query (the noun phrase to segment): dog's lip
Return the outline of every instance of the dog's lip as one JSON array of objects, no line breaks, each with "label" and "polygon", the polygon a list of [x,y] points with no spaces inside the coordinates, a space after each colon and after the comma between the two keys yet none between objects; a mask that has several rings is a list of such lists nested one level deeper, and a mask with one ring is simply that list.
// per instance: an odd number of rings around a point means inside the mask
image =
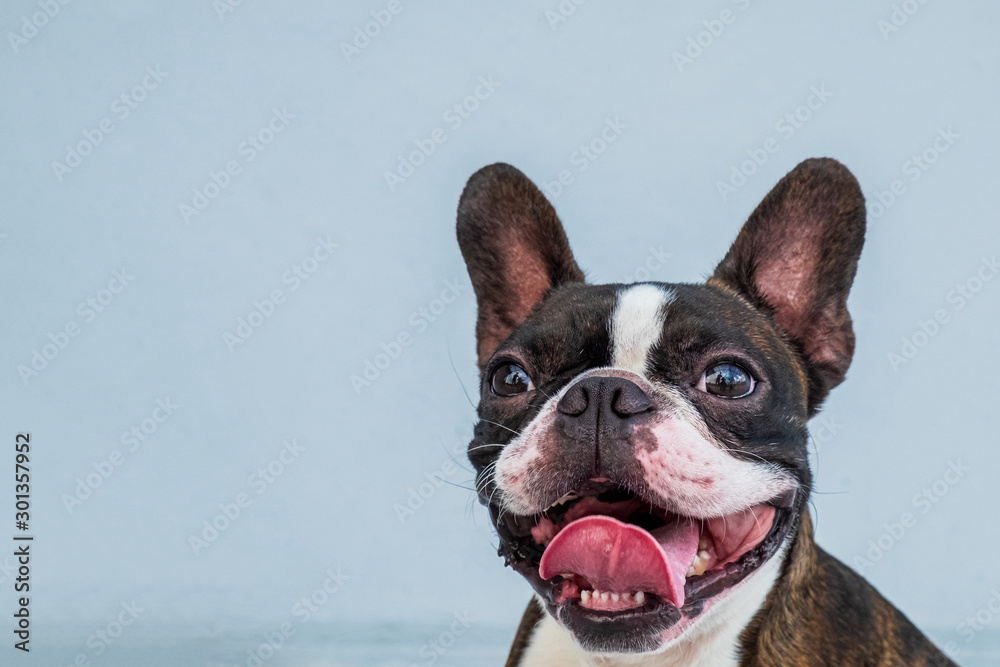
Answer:
[{"label": "dog's lip", "polygon": [[[656,509],[661,507],[654,501],[649,500],[642,494],[633,492],[628,488],[608,478],[590,478],[565,492],[540,512],[532,516],[538,518],[570,501],[585,497],[598,496],[613,490],[624,490],[632,493]],[[763,504],[769,505],[777,509],[788,509],[794,507],[798,496],[798,486],[794,485]]]},{"label": "dog's lip", "polygon": [[620,485],[608,478],[591,478],[578,484],[572,489],[566,492],[550,505],[545,511],[576,498],[580,497],[595,496],[620,488]]},{"label": "dog's lip", "polygon": [[793,486],[770,501],[769,504],[777,509],[790,509],[794,506],[798,496],[798,486]]},{"label": "dog's lip", "polygon": [[556,603],[553,598],[554,586],[548,588],[548,593],[545,597],[551,612],[558,618],[575,617],[577,627],[593,627],[595,631],[603,632],[613,624],[617,624],[621,627],[647,627],[658,635],[683,621],[692,622],[748,578],[756,574],[760,567],[777,553],[795,524],[793,511],[778,509],[771,530],[763,542],[734,563],[729,563],[725,567],[687,578],[685,585],[685,604],[679,609],[655,596],[649,596],[643,606],[619,612],[599,611],[585,608],[577,598],[569,599]]},{"label": "dog's lip", "polygon": [[[564,580],[558,577],[548,580],[541,579],[538,567],[543,550],[508,531],[509,540],[501,530],[501,553],[516,570],[525,576],[547,603],[552,614],[570,614],[579,622],[606,628],[613,622],[624,622],[633,628],[646,626],[666,630],[683,619],[693,620],[756,571],[777,553],[796,523],[795,507],[800,496],[797,489],[792,489],[763,504],[774,506],[775,512],[770,530],[759,544],[736,560],[702,574],[687,577],[684,584],[685,602],[680,609],[661,600],[657,596],[649,595],[644,606],[621,611],[602,611],[585,608],[578,597],[555,601],[558,588]],[[567,502],[579,494],[575,491],[563,495],[558,499]],[[519,517],[533,523],[535,518],[543,516],[544,512],[532,517]],[[504,514],[504,522],[511,516]]]}]

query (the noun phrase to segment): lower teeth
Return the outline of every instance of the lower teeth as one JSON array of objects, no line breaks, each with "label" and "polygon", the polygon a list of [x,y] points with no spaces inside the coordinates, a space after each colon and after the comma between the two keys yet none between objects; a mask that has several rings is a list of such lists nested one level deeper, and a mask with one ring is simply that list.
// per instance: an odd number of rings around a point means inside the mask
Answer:
[{"label": "lower teeth", "polygon": [[614,593],[585,590],[581,592],[581,602],[585,604],[592,600],[605,602],[610,600],[616,602],[622,601],[629,603],[633,601],[638,605],[643,605],[645,602],[645,593],[641,591],[634,593],[629,592],[623,593]]}]

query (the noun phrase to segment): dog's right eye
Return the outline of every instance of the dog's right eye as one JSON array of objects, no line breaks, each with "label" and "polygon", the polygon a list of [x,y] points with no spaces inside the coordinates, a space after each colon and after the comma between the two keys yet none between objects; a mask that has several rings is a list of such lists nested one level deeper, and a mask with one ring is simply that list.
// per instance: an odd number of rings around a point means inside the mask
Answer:
[{"label": "dog's right eye", "polygon": [[491,388],[493,393],[502,397],[508,397],[527,392],[535,387],[524,369],[512,363],[505,363],[494,369],[491,381]]},{"label": "dog's right eye", "polygon": [[697,386],[698,390],[724,398],[742,398],[753,392],[756,382],[749,372],[736,364],[728,363],[720,363],[712,366],[704,372]]}]

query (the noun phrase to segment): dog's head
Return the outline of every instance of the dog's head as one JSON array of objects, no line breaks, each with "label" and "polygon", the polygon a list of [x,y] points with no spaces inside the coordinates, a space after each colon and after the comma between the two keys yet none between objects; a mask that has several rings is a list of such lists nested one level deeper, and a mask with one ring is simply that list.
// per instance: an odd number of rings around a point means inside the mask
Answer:
[{"label": "dog's head", "polygon": [[474,173],[460,197],[457,234],[478,300],[477,342],[481,381],[479,418],[468,454],[477,471],[478,497],[489,509],[500,539],[500,555],[529,581],[551,614],[588,651],[636,653],[661,651],[718,610],[768,562],[775,562],[800,523],[812,481],[807,458],[807,422],[831,389],[843,380],[853,354],[854,336],[846,302],[864,240],[865,215],[863,195],[850,171],[832,159],[803,161],[776,186],[752,214],[729,251],[705,284],[588,285],[573,257],[561,223],[547,199],[520,171],[500,163]]}]

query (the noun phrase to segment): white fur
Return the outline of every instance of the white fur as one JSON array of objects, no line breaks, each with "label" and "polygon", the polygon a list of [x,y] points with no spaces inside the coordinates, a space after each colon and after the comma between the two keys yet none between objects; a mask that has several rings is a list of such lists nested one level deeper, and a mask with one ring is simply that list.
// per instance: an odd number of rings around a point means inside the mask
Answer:
[{"label": "white fur", "polygon": [[732,590],[721,600],[707,611],[677,640],[658,653],[637,655],[601,655],[584,652],[574,641],[571,633],[546,614],[536,629],[519,667],[736,667],[739,663],[739,635],[759,610],[777,579],[787,544],[787,542],[758,570]]},{"label": "white fur", "polygon": [[677,297],[672,290],[664,290],[652,285],[640,284],[628,288],[619,294],[617,305],[611,317],[611,329],[613,350],[612,365],[617,368],[629,370],[641,376],[645,376],[649,352],[662,335],[667,306]]},{"label": "white fur", "polygon": [[540,411],[522,431],[504,447],[493,470],[498,490],[494,498],[505,511],[520,515],[535,514],[543,510],[567,490],[548,488],[551,480],[547,474],[553,454],[544,455],[540,445],[552,428],[557,416],[556,406],[565,393],[579,381],[594,375],[620,377],[635,382],[656,402],[660,416],[648,429],[659,438],[659,448],[638,452],[637,457],[644,470],[648,488],[656,493],[663,508],[690,517],[711,518],[735,513],[777,497],[795,485],[793,477],[786,471],[770,463],[737,459],[712,434],[698,411],[684,395],[674,387],[653,383],[633,371],[612,367],[591,369],[579,375],[545,403]]},{"label": "white fur", "polygon": [[[770,500],[795,484],[791,475],[768,463],[736,459],[713,435],[695,406],[679,388],[651,381],[648,375],[649,354],[662,335],[669,305],[677,298],[675,292],[650,285],[635,285],[622,290],[609,322],[612,345],[612,367],[590,369],[578,376],[544,404],[540,412],[502,451],[494,471],[499,501],[504,511],[527,515],[539,512],[567,490],[549,488],[551,481],[547,474],[554,453],[541,448],[557,417],[556,404],[571,387],[586,377],[597,375],[625,378],[638,384],[655,402],[660,419],[649,425],[660,446],[637,455],[644,470],[648,487],[660,498],[657,504],[685,516],[707,518],[727,515]],[[580,649],[569,632],[547,615],[537,629],[523,662],[526,667],[666,667],[676,665],[699,667],[732,667],[737,665],[738,636],[763,603],[777,576],[782,554],[778,554],[712,606],[683,631],[678,627],[662,652],[640,656],[591,654]]]}]

